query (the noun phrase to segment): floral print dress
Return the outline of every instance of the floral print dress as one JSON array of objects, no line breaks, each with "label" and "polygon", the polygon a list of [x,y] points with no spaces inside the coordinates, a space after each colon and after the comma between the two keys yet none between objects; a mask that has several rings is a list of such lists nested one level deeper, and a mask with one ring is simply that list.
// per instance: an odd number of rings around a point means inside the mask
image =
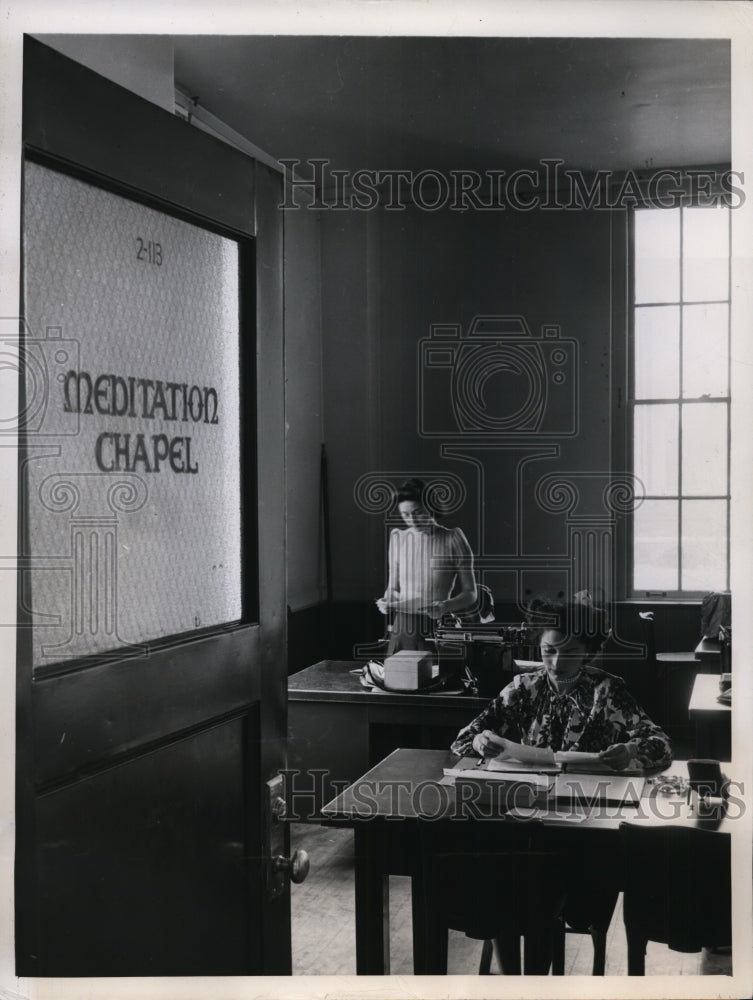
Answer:
[{"label": "floral print dress", "polygon": [[468,726],[461,730],[450,748],[458,756],[474,756],[472,742],[475,735],[488,729],[503,737],[531,746],[550,747],[555,751],[572,750],[599,752],[616,743],[630,743],[639,764],[651,768],[668,766],[672,759],[670,744],[666,735],[637,704],[621,679],[595,667],[585,666],[577,683],[566,693],[557,693],[549,682],[545,669],[517,675]]}]

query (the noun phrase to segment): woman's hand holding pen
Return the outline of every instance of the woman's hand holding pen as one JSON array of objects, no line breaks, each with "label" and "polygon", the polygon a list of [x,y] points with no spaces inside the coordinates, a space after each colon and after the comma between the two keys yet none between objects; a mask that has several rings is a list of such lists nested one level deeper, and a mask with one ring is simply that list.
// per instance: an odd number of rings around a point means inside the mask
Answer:
[{"label": "woman's hand holding pen", "polygon": [[503,738],[498,736],[492,731],[487,729],[475,735],[472,742],[472,746],[475,752],[485,758],[497,757],[505,751],[507,741]]}]

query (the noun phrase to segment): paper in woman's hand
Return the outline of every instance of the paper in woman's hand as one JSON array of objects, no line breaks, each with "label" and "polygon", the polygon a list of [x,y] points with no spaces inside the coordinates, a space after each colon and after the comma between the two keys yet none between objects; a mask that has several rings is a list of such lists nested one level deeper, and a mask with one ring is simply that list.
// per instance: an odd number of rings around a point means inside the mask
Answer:
[{"label": "paper in woman's hand", "polygon": [[557,761],[564,764],[583,764],[596,763],[600,761],[600,754],[597,752],[579,751],[571,750],[569,751],[558,751],[555,756]]},{"label": "paper in woman's hand", "polygon": [[411,598],[395,599],[385,602],[386,608],[391,611],[414,612],[421,611],[425,605],[425,599],[416,597]]},{"label": "paper in woman's hand", "polygon": [[[615,773],[615,769],[608,759],[604,759],[601,753],[596,752],[578,751],[560,751],[555,754],[556,761],[564,767],[566,771],[583,774]],[[630,761],[626,767],[620,769],[621,774],[640,774],[643,770],[642,766],[636,761]]]},{"label": "paper in woman's hand", "polygon": [[515,760],[521,763],[549,767],[555,765],[555,755],[551,748],[544,748],[527,746],[501,737],[494,736],[489,738],[495,743],[500,745],[500,751],[495,758],[489,762],[489,769],[493,769],[492,765],[494,759],[502,761]]}]

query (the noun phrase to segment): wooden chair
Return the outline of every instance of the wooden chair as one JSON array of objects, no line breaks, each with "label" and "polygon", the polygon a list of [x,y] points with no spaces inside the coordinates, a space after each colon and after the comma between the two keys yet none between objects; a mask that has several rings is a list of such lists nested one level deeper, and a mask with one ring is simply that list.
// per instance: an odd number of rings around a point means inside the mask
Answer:
[{"label": "wooden chair", "polygon": [[[586,850],[578,838],[570,838],[564,830],[551,831],[542,826],[534,835],[534,842],[544,854],[558,852],[564,870],[565,904],[554,924],[552,959],[552,975],[565,975],[565,943],[567,934],[590,934],[594,950],[592,975],[605,976],[607,936],[619,893],[620,867],[620,855],[612,841],[598,837],[589,841],[593,850]],[[492,941],[485,941],[479,969],[480,974],[489,974],[494,949]]]},{"label": "wooden chair", "polygon": [[[611,920],[611,913],[606,925],[594,922],[586,931],[568,926],[566,916],[560,916],[554,925],[551,969],[554,976],[565,975],[565,953],[566,933],[590,933],[592,939],[594,952],[592,971],[592,976],[605,976],[607,936]],[[487,939],[483,944],[478,974],[485,975],[490,974],[493,955],[496,949],[498,963],[502,972],[511,961],[508,955],[501,954],[499,942]]]},{"label": "wooden chair", "polygon": [[669,825],[652,827],[622,822],[620,832],[624,863],[624,918],[627,938],[629,975],[644,975],[646,945],[649,940],[663,943],[673,950],[683,952],[699,952],[704,947],[721,947],[731,944],[731,847],[729,834],[706,829]]},{"label": "wooden chair", "polygon": [[422,921],[427,933],[423,955],[415,970],[417,974],[447,974],[448,929],[460,930],[470,937],[485,941],[495,940],[502,971],[509,976],[521,974],[520,939],[524,940],[523,974],[546,975],[551,967],[559,921],[565,899],[563,858],[558,854],[537,849],[532,840],[532,832],[538,823],[512,824],[503,828],[498,822],[475,821],[431,824],[424,832],[421,854],[422,868]]},{"label": "wooden chair", "polygon": [[602,904],[596,907],[589,923],[585,926],[570,916],[567,903],[561,921],[561,931],[556,940],[552,971],[554,975],[564,975],[566,933],[590,933],[593,945],[592,976],[605,976],[607,936],[619,893],[616,888],[605,893]]},{"label": "wooden chair", "polygon": [[[496,954],[498,965],[503,975],[521,975],[521,956],[520,951],[521,935],[510,933],[501,933],[495,938],[484,941],[478,975],[490,975],[492,958]],[[552,964],[557,945],[558,926],[556,922],[552,927],[550,935],[541,942],[538,936],[522,935],[524,946],[524,959],[522,968],[526,974],[547,975]]]}]

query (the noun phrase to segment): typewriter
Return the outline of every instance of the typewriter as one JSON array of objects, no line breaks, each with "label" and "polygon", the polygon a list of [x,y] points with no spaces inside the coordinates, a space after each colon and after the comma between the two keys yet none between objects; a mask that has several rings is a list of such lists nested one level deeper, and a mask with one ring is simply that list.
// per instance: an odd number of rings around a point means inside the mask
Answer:
[{"label": "typewriter", "polygon": [[444,618],[437,625],[434,635],[440,677],[446,678],[448,683],[456,679],[468,684],[473,692],[481,697],[494,697],[513,677],[515,670],[515,662],[533,662],[538,660],[538,646],[534,639],[533,629],[526,625],[506,625],[495,621],[488,624],[465,625],[460,621]]}]

